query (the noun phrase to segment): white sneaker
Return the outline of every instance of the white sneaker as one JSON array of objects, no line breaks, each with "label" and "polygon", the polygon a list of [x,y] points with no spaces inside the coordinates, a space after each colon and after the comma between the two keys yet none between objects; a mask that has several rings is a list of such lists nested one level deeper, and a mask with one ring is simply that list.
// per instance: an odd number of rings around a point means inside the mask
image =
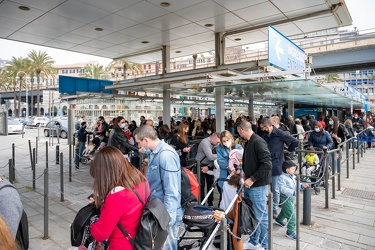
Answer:
[{"label": "white sneaker", "polygon": [[255,246],[251,243],[247,241],[243,242],[243,249],[246,250],[259,250],[264,249],[259,244]]}]

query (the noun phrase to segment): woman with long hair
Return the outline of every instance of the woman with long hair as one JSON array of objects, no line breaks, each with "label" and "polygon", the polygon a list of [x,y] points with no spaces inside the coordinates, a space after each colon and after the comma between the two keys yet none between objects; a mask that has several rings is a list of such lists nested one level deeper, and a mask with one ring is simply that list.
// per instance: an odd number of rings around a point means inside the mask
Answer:
[{"label": "woman with long hair", "polygon": [[174,147],[180,158],[180,161],[181,167],[187,167],[187,163],[188,153],[189,153],[191,148],[189,147],[188,142],[188,136],[187,134],[189,130],[189,125],[182,122],[181,122],[178,127],[178,131],[177,132],[172,138],[170,142],[170,146]]},{"label": "woman with long hair", "polygon": [[143,209],[143,204],[132,190],[136,190],[145,202],[148,197],[150,192],[148,182],[145,176],[123,157],[122,152],[118,149],[109,145],[97,152],[91,164],[90,173],[94,180],[92,185],[93,193],[93,197],[95,201],[95,206],[100,209],[100,216],[98,220],[91,225],[91,233],[94,239],[100,242],[108,239],[109,243],[109,248],[113,250],[120,249],[132,250],[133,246],[117,226],[118,221],[130,235],[133,239],[135,237],[138,224],[139,224]]},{"label": "woman with long hair", "polygon": [[[220,133],[220,144],[216,147],[217,159],[218,164],[220,168],[220,174],[219,178],[226,178],[229,174],[228,168],[229,162],[229,154],[232,149],[243,149],[241,145],[235,143],[234,139],[232,135],[228,130],[224,130],[224,131]],[[220,194],[220,195],[219,204],[221,200],[221,195],[223,186],[223,182],[219,180],[218,185],[218,190]]]},{"label": "woman with long hair", "polygon": [[107,146],[112,146],[117,148],[122,152],[125,157],[125,158],[129,159],[128,154],[130,151],[139,152],[138,148],[130,144],[128,138],[125,134],[125,130],[124,132],[126,122],[123,116],[118,116],[113,124],[113,128],[110,133],[109,136],[108,142]]}]

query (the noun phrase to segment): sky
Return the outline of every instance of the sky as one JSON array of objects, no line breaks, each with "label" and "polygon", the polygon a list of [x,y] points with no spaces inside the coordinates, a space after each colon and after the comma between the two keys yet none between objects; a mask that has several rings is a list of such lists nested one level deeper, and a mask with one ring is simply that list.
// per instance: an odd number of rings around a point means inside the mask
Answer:
[{"label": "sky", "polygon": [[[41,50],[47,52],[55,61],[57,65],[80,63],[81,62],[95,61],[102,65],[107,66],[112,60],[110,59],[99,57],[78,53],[61,50],[40,46],[11,41],[3,39],[0,39],[0,58],[4,60],[11,60],[12,56],[19,57],[27,57],[27,54],[33,49],[37,51]],[[375,30],[375,17],[374,13],[375,9],[375,0],[345,0],[353,21],[352,27],[357,27],[361,31],[371,29]]]}]

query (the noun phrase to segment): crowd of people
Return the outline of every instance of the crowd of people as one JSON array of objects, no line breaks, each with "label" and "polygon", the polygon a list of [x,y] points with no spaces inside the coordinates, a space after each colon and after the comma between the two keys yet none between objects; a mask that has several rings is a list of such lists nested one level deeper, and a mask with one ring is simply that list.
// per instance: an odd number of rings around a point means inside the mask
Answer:
[{"label": "crowd of people", "polygon": [[[94,179],[93,188],[95,204],[102,212],[98,221],[93,224],[91,231],[93,236],[98,240],[109,239],[111,249],[126,249],[134,249],[115,224],[120,221],[131,235],[136,233],[136,225],[140,218],[141,205],[134,195],[130,195],[131,189],[136,189],[141,194],[159,198],[164,204],[170,216],[168,235],[164,249],[178,249],[178,230],[181,224],[184,210],[181,206],[181,168],[188,167],[191,158],[200,163],[200,196],[204,198],[217,178],[229,178],[238,182],[241,177],[244,181],[244,196],[252,201],[254,214],[258,225],[247,241],[243,243],[243,249],[268,249],[268,216],[267,201],[270,186],[273,194],[273,217],[277,225],[287,227],[286,236],[296,241],[295,224],[294,197],[299,188],[307,188],[310,184],[304,183],[297,189],[294,174],[296,166],[292,160],[296,149],[301,141],[307,141],[308,147],[316,147],[327,150],[339,147],[341,142],[357,133],[361,128],[356,116],[341,123],[337,117],[321,117],[317,121],[313,115],[302,119],[294,119],[290,115],[282,122],[278,115],[257,118],[241,116],[235,120],[225,119],[225,131],[215,131],[216,127],[215,120],[207,118],[203,120],[184,118],[178,123],[165,124],[160,116],[156,127],[153,120],[141,116],[139,127],[135,121],[128,122],[123,116],[116,117],[107,123],[103,117],[99,117],[97,127],[92,131],[86,131],[86,122],[82,116],[78,130],[79,152],[84,149],[87,134],[93,134],[93,143],[97,152],[91,165],[90,172]],[[219,180],[217,188],[219,194],[217,207],[226,209],[235,193],[235,186]],[[141,156],[142,166],[133,167],[130,154]],[[207,200],[207,206],[214,206],[214,194],[212,191]],[[143,188],[144,183],[148,183],[149,191]],[[311,154],[311,161],[316,162],[316,157]],[[119,209],[120,204],[128,204]],[[198,144],[194,143],[196,139],[200,140]],[[107,145],[100,149],[101,144]],[[332,162],[337,157],[332,157]],[[335,169],[337,164],[333,162]]]}]

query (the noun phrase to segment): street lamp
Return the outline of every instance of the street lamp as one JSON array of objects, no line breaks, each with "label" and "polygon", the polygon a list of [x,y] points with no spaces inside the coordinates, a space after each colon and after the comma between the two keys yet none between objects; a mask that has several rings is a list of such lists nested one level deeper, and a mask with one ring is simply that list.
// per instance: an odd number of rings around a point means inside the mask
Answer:
[{"label": "street lamp", "polygon": [[[20,116],[20,111],[22,115],[21,108],[21,103],[22,87],[22,80],[24,76],[26,81],[27,80],[27,76],[26,72],[22,71],[18,71],[16,75],[16,79],[19,79],[20,81],[19,99],[18,108],[18,116]],[[26,118],[28,118],[28,102],[27,84],[26,85]],[[19,77],[20,72],[21,73],[23,74],[23,77]]]}]

